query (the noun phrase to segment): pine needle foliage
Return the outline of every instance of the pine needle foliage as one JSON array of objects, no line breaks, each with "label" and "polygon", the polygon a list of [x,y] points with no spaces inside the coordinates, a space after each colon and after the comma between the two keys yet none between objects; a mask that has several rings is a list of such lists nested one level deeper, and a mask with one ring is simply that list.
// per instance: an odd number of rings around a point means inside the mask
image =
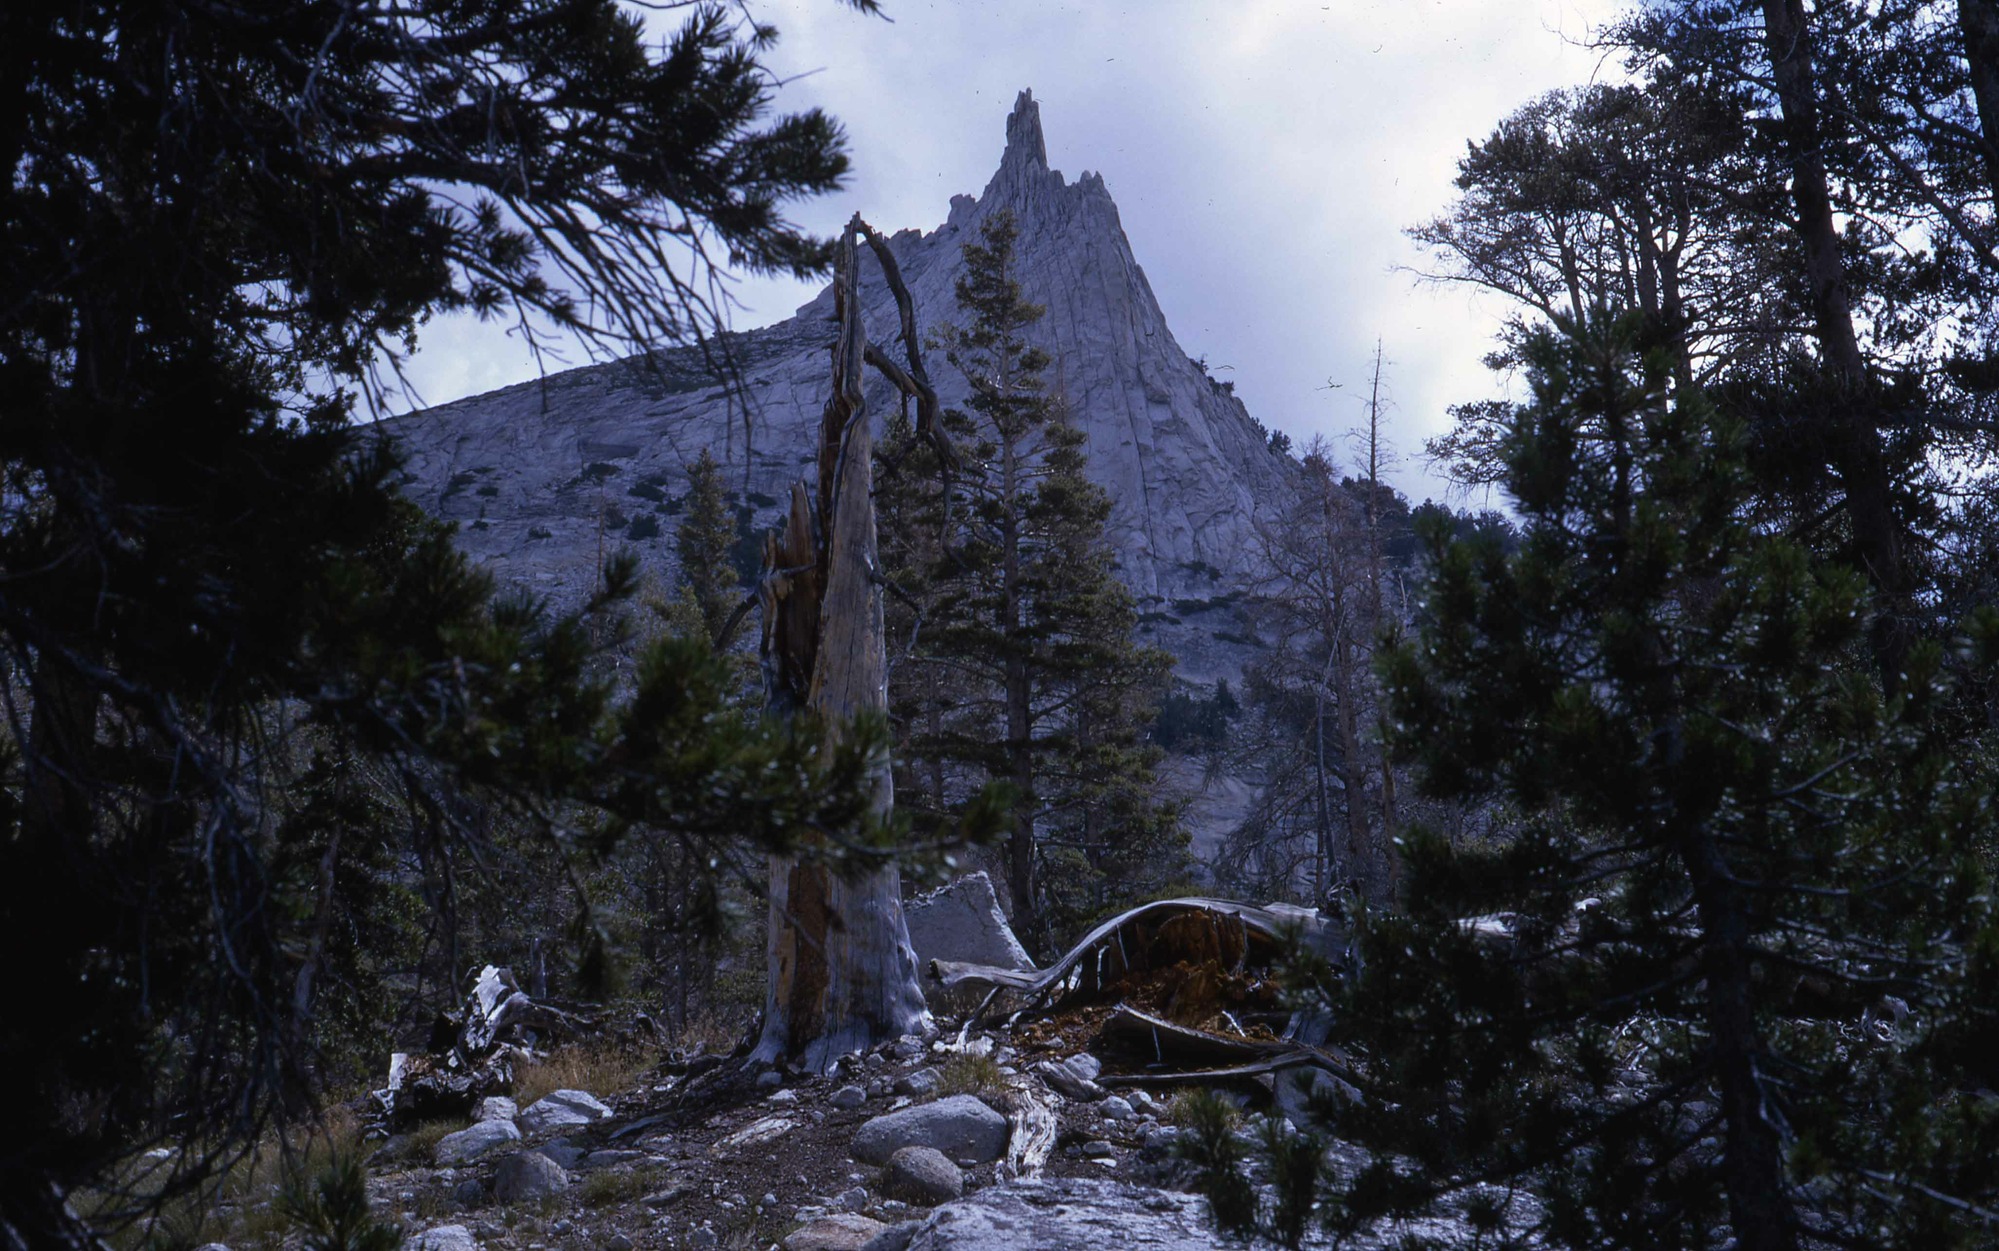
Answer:
[{"label": "pine needle foliage", "polygon": [[1086,475],[1085,439],[1046,382],[1047,354],[1027,337],[1046,311],[1026,298],[1015,271],[1016,221],[1004,211],[982,222],[979,240],[965,244],[957,297],[966,324],[940,327],[936,339],[970,388],[964,405],[943,414],[944,424],[978,469],[946,479],[903,422],[885,443],[881,504],[890,574],[902,589],[897,626],[913,639],[892,675],[893,712],[901,727],[899,802],[913,812],[920,828],[946,828],[980,784],[997,781],[1013,788],[1013,826],[1004,856],[1014,927],[1031,947],[1051,949],[1095,914],[1171,881],[1183,860],[1184,840],[1173,813],[1151,799],[1154,751],[1140,740],[1171,668],[1171,657],[1133,642],[1137,613],[1105,534],[1112,501]]},{"label": "pine needle foliage", "polygon": [[312,1178],[298,1180],[280,1199],[285,1213],[293,1222],[301,1251],[398,1251],[405,1243],[403,1230],[397,1225],[374,1217],[367,1191],[367,1174],[360,1156],[350,1153],[338,1157]]},{"label": "pine needle foliage", "polygon": [[[622,686],[607,681],[635,565],[613,557],[591,602],[562,613],[529,597],[503,596],[399,493],[395,450],[352,415],[380,406],[428,319],[457,311],[508,318],[531,337],[573,333],[602,351],[714,339],[713,255],[751,272],[815,273],[829,248],[785,219],[790,201],[837,187],[847,165],[839,128],[821,112],[777,115],[762,56],[776,34],[723,4],[680,5],[664,41],[614,0],[413,1],[0,5],[0,165],[0,634],[0,949],[20,953],[11,991],[35,1008],[0,1019],[0,1065],[20,1082],[0,1171],[0,1243],[58,1247],[88,1240],[63,1196],[163,1138],[182,1144],[171,1183],[100,1209],[107,1224],[189,1195],[280,1115],[310,1107],[327,1058],[319,1008],[367,1001],[369,964],[351,941],[378,917],[445,932],[463,872],[492,848],[480,823],[495,811],[532,832],[568,882],[581,882],[602,841],[639,824],[698,842],[728,831],[782,845],[815,826],[848,830],[878,726],[829,755],[812,729],[776,730],[735,714],[729,677],[700,646],[647,648]],[[601,967],[604,928],[583,900],[576,928],[582,966]],[[368,901],[352,885],[384,874],[407,894]]]},{"label": "pine needle foliage", "polygon": [[1374,1162],[1336,1185],[1321,1209],[1338,1229],[1426,1211],[1492,1183],[1527,1186],[1535,1200],[1508,1211],[1511,1228],[1569,1248],[1979,1247],[1999,1234],[1999,1118],[1986,1069],[1965,1041],[1993,1024],[1995,930],[1987,869],[1994,809],[1987,726],[1961,696],[1999,658],[1999,616],[1983,613],[1952,640],[1916,645],[1895,694],[1885,696],[1868,657],[1871,599],[1862,577],[1748,521],[1743,427],[1670,378],[1669,357],[1638,354],[1633,321],[1605,319],[1536,333],[1525,345],[1534,397],[1511,418],[1502,441],[1506,482],[1522,518],[1519,550],[1430,528],[1431,581],[1421,632],[1384,665],[1396,741],[1433,796],[1498,805],[1514,816],[1508,838],[1467,847],[1412,833],[1403,912],[1375,914],[1362,933],[1363,971],[1343,982],[1320,970],[1316,997],[1334,1001],[1342,1040],[1365,1058],[1361,1101],[1318,1109],[1334,1133],[1373,1149]]}]

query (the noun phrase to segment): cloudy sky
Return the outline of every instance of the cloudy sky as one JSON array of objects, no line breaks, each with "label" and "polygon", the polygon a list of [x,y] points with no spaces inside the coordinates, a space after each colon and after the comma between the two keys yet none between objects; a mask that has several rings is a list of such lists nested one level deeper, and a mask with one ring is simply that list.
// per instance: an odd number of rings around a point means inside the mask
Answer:
[{"label": "cloudy sky", "polygon": [[[1401,232],[1447,205],[1457,156],[1510,110],[1544,90],[1617,74],[1587,39],[1620,6],[1612,0],[1057,0],[883,0],[890,21],[860,16],[833,0],[754,0],[754,12],[783,33],[770,62],[790,79],[779,97],[783,108],[824,107],[846,126],[855,170],[843,192],[796,208],[798,222],[830,234],[856,209],[883,230],[940,225],[952,194],[980,191],[1000,157],[1005,117],[1018,90],[1030,86],[1040,103],[1050,163],[1072,179],[1086,169],[1103,173],[1136,253],[1182,347],[1234,381],[1252,414],[1300,442],[1317,433],[1342,442],[1360,419],[1375,340],[1382,341],[1399,485],[1416,499],[1444,492],[1421,464],[1421,440],[1445,427],[1447,404],[1496,393],[1508,385],[1479,366],[1504,303],[1419,282],[1408,270],[1424,260]],[[494,328],[454,322],[429,328],[411,376],[425,402],[440,402],[533,377],[535,366],[518,344]],[[813,293],[804,283],[747,280],[736,287],[741,328],[784,319]]]}]

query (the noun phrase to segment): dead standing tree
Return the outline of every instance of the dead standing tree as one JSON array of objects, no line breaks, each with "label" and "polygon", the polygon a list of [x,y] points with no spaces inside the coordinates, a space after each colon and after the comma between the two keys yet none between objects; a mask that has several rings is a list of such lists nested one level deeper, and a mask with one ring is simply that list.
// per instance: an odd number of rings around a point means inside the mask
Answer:
[{"label": "dead standing tree", "polygon": [[[916,407],[916,430],[936,445],[947,468],[957,463],[937,422],[937,401],[922,364],[911,299],[885,241],[856,215],[848,224],[837,252],[835,286],[838,337],[832,349],[832,392],[821,419],[816,510],[804,482],[793,485],[784,528],[766,537],[758,600],[763,619],[762,654],[768,708],[779,717],[807,710],[838,736],[857,718],[887,716],[884,614],[872,488],[872,429],[863,394],[864,364],[874,364]],[[792,1060],[823,1073],[841,1056],[924,1027],[928,1018],[901,906],[899,868],[894,862],[843,868],[808,847],[805,854],[771,858],[769,885],[768,987],[762,1034],[752,1061]],[[907,368],[867,342],[859,297],[858,243],[866,238],[898,303]],[[892,781],[884,760],[872,777],[871,816],[885,821],[893,806]]]}]

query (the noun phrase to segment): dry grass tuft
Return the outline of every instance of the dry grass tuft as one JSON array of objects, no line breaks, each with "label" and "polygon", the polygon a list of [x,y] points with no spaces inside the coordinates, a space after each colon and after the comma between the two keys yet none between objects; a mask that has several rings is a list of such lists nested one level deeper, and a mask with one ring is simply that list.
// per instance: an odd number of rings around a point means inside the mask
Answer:
[{"label": "dry grass tuft", "polygon": [[1239,1103],[1233,1099],[1198,1087],[1191,1087],[1178,1091],[1165,1105],[1161,1114],[1163,1122],[1185,1129],[1191,1128],[1208,1119],[1218,1118],[1224,1121],[1229,1130],[1240,1128],[1244,1119]]},{"label": "dry grass tuft", "polygon": [[556,1090],[575,1089],[603,1098],[631,1089],[657,1065],[658,1056],[650,1049],[607,1043],[584,1043],[561,1048],[541,1061],[526,1066],[517,1076],[513,1097],[523,1109]]},{"label": "dry grass tuft", "polygon": [[658,1167],[642,1167],[626,1171],[602,1170],[588,1173],[580,1188],[580,1201],[587,1208],[600,1208],[638,1201],[664,1185],[664,1175]]},{"label": "dry grass tuft", "polygon": [[989,1056],[961,1053],[950,1056],[939,1069],[938,1096],[969,1094],[985,1097],[1001,1095],[1006,1089],[1006,1080],[999,1064]]}]

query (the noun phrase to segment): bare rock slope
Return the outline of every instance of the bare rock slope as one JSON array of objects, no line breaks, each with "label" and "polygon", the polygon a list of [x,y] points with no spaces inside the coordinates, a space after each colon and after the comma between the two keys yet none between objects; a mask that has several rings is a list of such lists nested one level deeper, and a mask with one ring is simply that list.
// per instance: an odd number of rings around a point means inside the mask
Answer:
[{"label": "bare rock slope", "polygon": [[[1115,500],[1110,529],[1123,576],[1140,600],[1146,637],[1178,655],[1183,676],[1202,681],[1234,674],[1245,658],[1233,587],[1258,559],[1255,522],[1280,510],[1292,489],[1287,459],[1267,449],[1262,430],[1235,397],[1177,345],[1122,229],[1117,209],[1100,175],[1086,173],[1072,183],[1048,166],[1037,103],[1023,91],[1007,121],[1005,155],[982,195],[954,197],[945,224],[927,233],[905,229],[890,239],[925,331],[958,318],[954,295],[962,247],[990,214],[1010,208],[1020,222],[1019,273],[1026,294],[1049,310],[1034,336],[1054,359],[1048,375],[1087,437],[1091,472]],[[654,570],[667,576],[687,469],[706,448],[728,467],[725,479],[744,492],[759,527],[775,523],[785,490],[813,461],[813,425],[824,402],[832,309],[830,288],[790,319],[731,340],[746,391],[738,396],[714,379],[691,348],[656,353],[652,370],[632,360],[582,368],[383,423],[408,458],[406,488],[420,504],[461,525],[461,543],[502,578],[570,603],[588,589],[601,555],[622,543],[636,544]],[[889,341],[897,324],[892,299],[864,251],[864,304],[871,337]],[[963,382],[939,359],[930,371],[947,406],[964,396]],[[868,400],[878,420],[895,404],[892,389],[875,379]]]}]

